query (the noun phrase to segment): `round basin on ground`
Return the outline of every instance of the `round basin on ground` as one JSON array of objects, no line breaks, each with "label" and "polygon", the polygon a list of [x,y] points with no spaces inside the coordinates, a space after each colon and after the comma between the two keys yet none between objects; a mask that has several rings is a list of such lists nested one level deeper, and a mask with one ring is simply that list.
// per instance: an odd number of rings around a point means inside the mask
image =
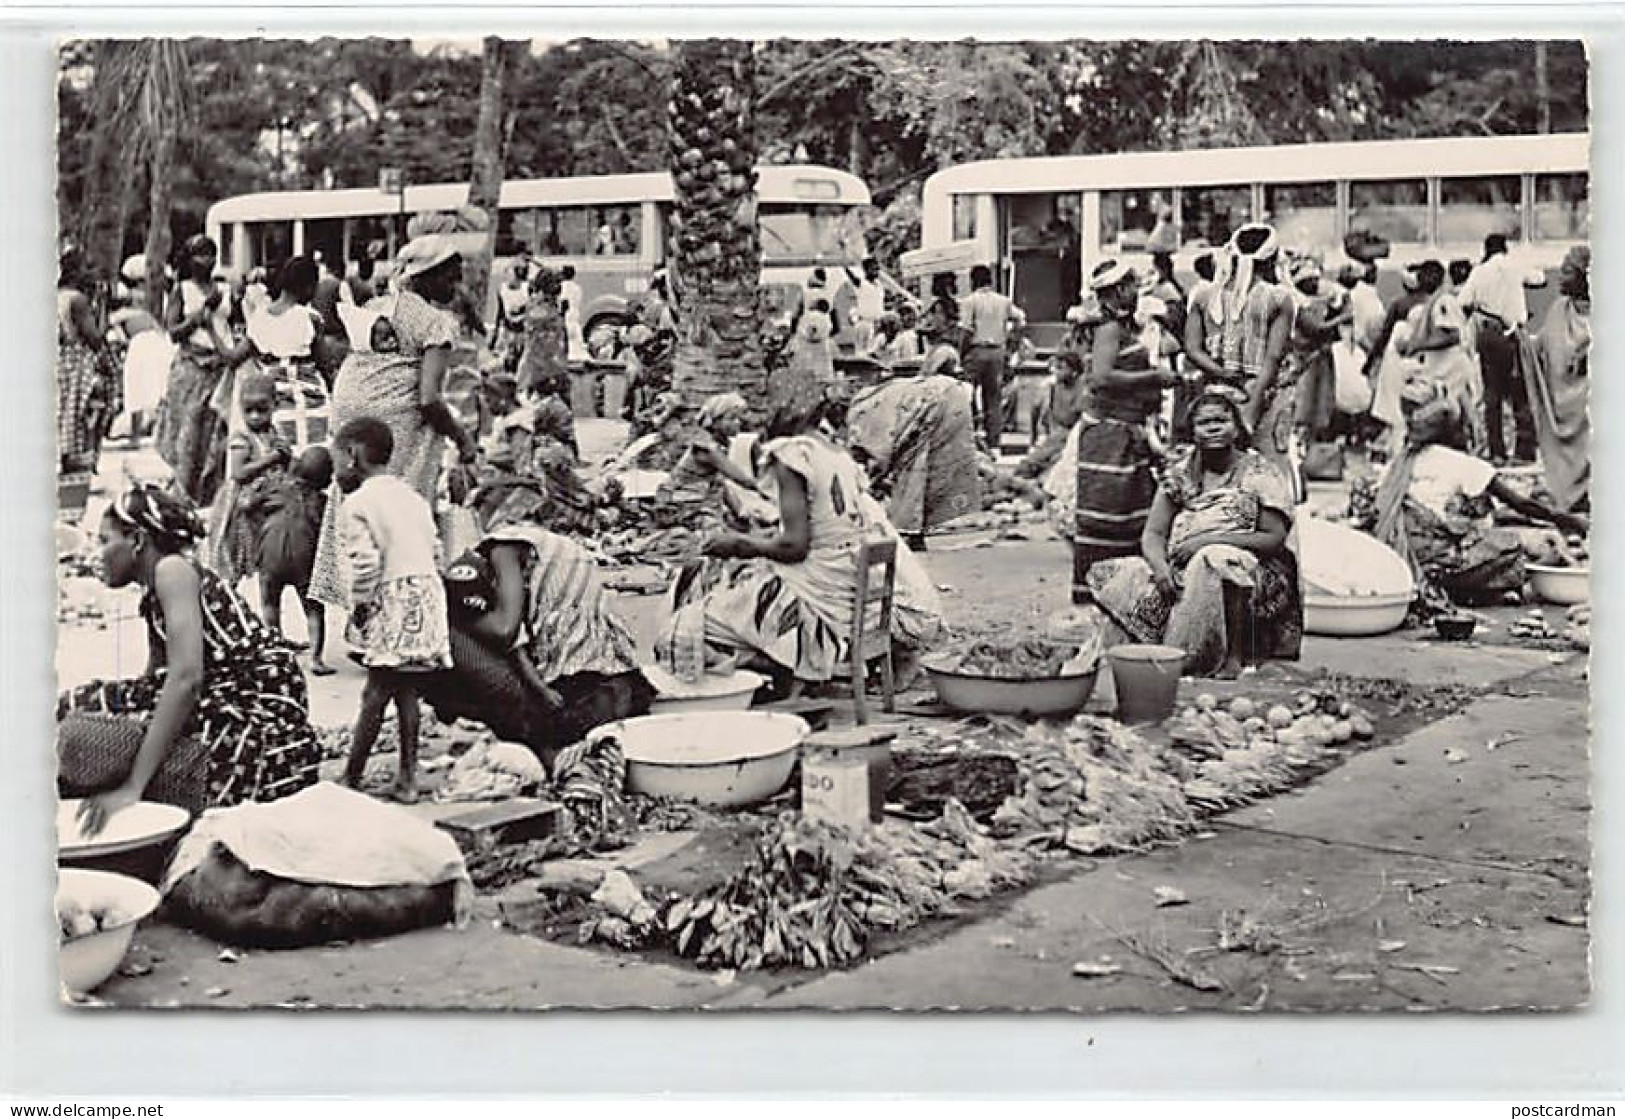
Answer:
[{"label": "round basin on ground", "polygon": [[810,730],[802,718],[780,713],[748,711],[701,711],[675,714],[654,714],[608,724],[591,732],[594,740],[611,735],[619,740],[627,762],[627,789],[634,793],[692,801],[716,807],[741,807],[768,799],[784,787],[794,768],[800,747]]},{"label": "round basin on ground", "polygon": [[156,909],[161,896],[153,886],[128,876],[93,870],[66,868],[61,869],[56,901],[60,924],[65,926],[76,924],[87,930],[75,935],[73,929],[64,927],[59,950],[59,968],[62,986],[76,994],[92,992],[112,975],[126,955],[137,924]]},{"label": "round basin on ground", "polygon": [[1530,564],[1527,568],[1531,588],[1540,599],[1551,604],[1567,606],[1589,602],[1589,567],[1555,567]]},{"label": "round basin on ground", "polygon": [[1341,637],[1375,636],[1393,631],[1403,624],[1413,597],[1411,592],[1400,594],[1353,596],[1335,596],[1311,594],[1305,596],[1305,631],[1311,634]]}]

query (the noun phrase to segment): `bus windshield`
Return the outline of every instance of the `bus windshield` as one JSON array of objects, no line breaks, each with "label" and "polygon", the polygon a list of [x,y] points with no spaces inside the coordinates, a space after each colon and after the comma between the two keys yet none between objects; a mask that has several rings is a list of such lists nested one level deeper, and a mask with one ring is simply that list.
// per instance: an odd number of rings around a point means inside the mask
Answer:
[{"label": "bus windshield", "polygon": [[803,204],[768,204],[759,207],[759,226],[764,259],[771,263],[858,264],[866,254],[857,208],[837,206],[807,206]]}]

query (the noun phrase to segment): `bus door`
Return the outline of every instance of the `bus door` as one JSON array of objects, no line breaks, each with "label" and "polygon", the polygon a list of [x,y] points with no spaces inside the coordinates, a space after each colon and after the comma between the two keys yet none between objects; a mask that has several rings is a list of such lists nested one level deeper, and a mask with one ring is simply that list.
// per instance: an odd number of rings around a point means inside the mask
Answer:
[{"label": "bus door", "polygon": [[1077,299],[1082,280],[1081,192],[1006,195],[1004,208],[1004,237],[1011,271],[1009,293],[1031,322],[1060,322]]}]

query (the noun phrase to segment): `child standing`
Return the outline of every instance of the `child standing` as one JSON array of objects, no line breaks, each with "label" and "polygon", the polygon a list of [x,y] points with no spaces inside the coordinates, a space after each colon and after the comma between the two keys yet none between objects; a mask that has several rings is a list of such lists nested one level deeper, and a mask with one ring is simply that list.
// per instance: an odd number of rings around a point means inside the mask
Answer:
[{"label": "child standing", "polygon": [[261,525],[257,510],[261,499],[281,481],[292,458],[290,446],[277,432],[273,424],[275,384],[271,376],[259,372],[246,377],[240,391],[240,415],[233,418],[227,446],[226,477],[214,504],[208,564],[230,588],[257,568],[257,550]]},{"label": "child standing", "polygon": [[266,625],[281,633],[281,605],[285,590],[291,586],[297,591],[306,616],[311,648],[311,673],[315,676],[331,676],[335,670],[324,663],[325,617],[323,605],[309,596],[309,587],[317,545],[334,471],[332,457],[323,446],[307,448],[295,461],[286,478],[274,490],[259,497],[254,506],[263,526],[258,540],[258,565],[262,605]]},{"label": "child standing", "polygon": [[392,795],[404,804],[416,801],[416,761],[420,720],[417,676],[452,667],[445,590],[438,572],[438,536],[432,509],[404,480],[385,471],[394,449],[389,426],[366,416],[347,423],[334,439],[335,474],[345,498],[340,513],[354,604],[346,636],[368,673],[343,781],[352,788],[359,787],[387,707],[393,702],[399,727],[399,768]]}]

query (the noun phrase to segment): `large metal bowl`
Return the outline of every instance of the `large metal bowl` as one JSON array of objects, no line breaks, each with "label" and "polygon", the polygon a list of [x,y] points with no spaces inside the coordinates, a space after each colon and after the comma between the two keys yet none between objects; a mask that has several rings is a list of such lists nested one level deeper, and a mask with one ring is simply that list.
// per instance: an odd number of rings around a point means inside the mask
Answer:
[{"label": "large metal bowl", "polygon": [[1004,678],[961,672],[952,656],[936,656],[923,659],[921,663],[936,689],[942,703],[962,713],[1005,714],[1026,717],[1072,714],[1082,709],[1092,696],[1098,675],[1098,666],[1086,672],[1052,677],[1022,679]]},{"label": "large metal bowl", "polygon": [[595,740],[611,736],[618,739],[627,762],[627,789],[633,793],[691,801],[715,807],[738,807],[762,802],[782,790],[793,772],[800,746],[811,731],[806,721],[794,715],[757,711],[704,711],[688,713],[650,715],[624,720],[595,729],[589,737]]},{"label": "large metal bowl", "polygon": [[59,870],[58,907],[71,902],[84,909],[112,906],[123,916],[118,923],[90,934],[63,940],[59,948],[59,968],[62,986],[76,994],[91,992],[106,981],[118,967],[127,952],[137,925],[157,908],[160,898],[158,891],[147,883],[119,874],[75,868]]},{"label": "large metal bowl", "polygon": [[1569,606],[1589,602],[1589,567],[1556,567],[1531,564],[1526,567],[1534,594],[1544,601],[1556,605]]},{"label": "large metal bowl", "polygon": [[1414,595],[1409,592],[1401,594],[1350,596],[1305,595],[1305,633],[1323,636],[1354,637],[1382,635],[1399,628],[1404,622]]}]

